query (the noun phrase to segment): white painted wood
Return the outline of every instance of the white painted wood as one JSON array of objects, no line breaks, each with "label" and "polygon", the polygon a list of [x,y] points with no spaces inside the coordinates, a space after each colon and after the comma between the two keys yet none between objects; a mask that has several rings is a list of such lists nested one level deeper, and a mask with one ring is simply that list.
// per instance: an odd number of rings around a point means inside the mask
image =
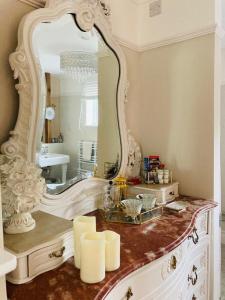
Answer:
[{"label": "white painted wood", "polygon": [[16,268],[16,258],[15,256],[10,254],[9,252],[4,250],[3,232],[2,223],[3,225],[2,216],[1,196],[1,185],[0,188],[0,298],[1,300],[5,300],[7,299],[6,294],[5,273],[6,274]]},{"label": "white painted wood", "polygon": [[5,276],[1,276],[0,279],[0,299],[5,300],[7,299],[6,291],[6,287]]},{"label": "white painted wood", "polygon": [[16,269],[9,273],[7,276],[8,281],[12,282],[13,283],[22,283],[27,281],[28,268],[27,261],[27,256],[20,256],[22,257],[17,257],[17,265]]},{"label": "white painted wood", "polygon": [[[0,258],[2,257],[3,249],[4,251],[3,240],[3,232],[2,223],[3,225],[2,218],[2,214],[1,197],[1,185],[0,188]],[[5,274],[2,276],[0,276],[0,299],[5,300],[6,300],[6,291],[5,278]],[[0,267],[1,269],[1,265],[0,263]]]},{"label": "white painted wood", "polygon": [[[130,286],[133,293],[132,300],[171,300],[192,299],[193,295],[196,295],[197,299],[209,300],[209,287],[208,283],[209,275],[209,251],[210,241],[207,229],[208,219],[208,213],[207,213],[200,216],[197,220],[196,225],[200,238],[198,244],[194,244],[188,238],[179,246],[176,249],[160,258],[134,272],[123,280],[110,292],[106,298],[106,300],[112,300],[116,299],[121,300],[127,299],[126,294]],[[198,281],[194,286],[188,279],[188,275],[196,276],[192,271],[194,264],[197,268]],[[177,266],[175,270],[170,265],[172,254],[177,258]],[[154,255],[152,252],[148,255]]]},{"label": "white painted wood", "polygon": [[14,269],[15,269],[16,265],[16,257],[7,251],[6,250],[2,250],[0,258],[0,277],[5,275],[6,274],[10,272]]},{"label": "white painted wood", "polygon": [[[18,118],[15,128],[11,133],[10,139],[2,145],[1,149],[3,153],[11,156],[20,155],[28,161],[35,162],[36,157],[37,141],[41,107],[39,101],[39,97],[41,81],[41,76],[39,66],[33,54],[33,43],[32,36],[36,26],[39,22],[53,21],[57,20],[66,14],[71,13],[75,14],[77,22],[80,28],[85,31],[89,31],[95,25],[100,30],[109,46],[113,49],[118,57],[120,64],[120,77],[118,87],[118,112],[119,126],[121,137],[122,157],[119,175],[125,176],[127,175],[134,176],[139,173],[141,161],[141,155],[140,148],[127,129],[125,119],[125,104],[127,96],[127,76],[125,56],[117,41],[113,38],[108,17],[109,12],[104,5],[104,1],[93,1],[83,0],[79,1],[65,0],[48,0],[45,7],[31,12],[23,18],[19,27],[18,36],[18,46],[15,52],[10,55],[10,64],[14,72],[14,77],[19,79],[19,83],[15,85],[20,97],[20,105]],[[97,208],[96,203],[100,197],[102,192],[102,187],[107,183],[106,179],[92,178],[80,182],[71,187],[66,191],[58,195],[45,194],[42,200],[39,209],[69,218],[74,217],[75,211],[90,212],[93,208],[92,204],[89,208],[83,199],[90,197],[94,200],[94,208]],[[73,216],[66,208],[73,206]],[[62,205],[65,211],[65,215],[62,215]]]}]

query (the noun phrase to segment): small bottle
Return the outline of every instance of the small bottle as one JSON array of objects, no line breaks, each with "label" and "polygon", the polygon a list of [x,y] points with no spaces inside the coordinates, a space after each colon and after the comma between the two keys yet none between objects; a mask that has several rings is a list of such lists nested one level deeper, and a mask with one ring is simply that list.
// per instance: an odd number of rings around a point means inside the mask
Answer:
[{"label": "small bottle", "polygon": [[111,181],[109,181],[109,185],[107,186],[106,191],[104,195],[103,204],[105,212],[106,211],[108,211],[114,207],[114,203],[112,198],[111,193],[113,182]]},{"label": "small bottle", "polygon": [[58,137],[58,143],[63,143],[63,137],[61,133],[60,133]]}]

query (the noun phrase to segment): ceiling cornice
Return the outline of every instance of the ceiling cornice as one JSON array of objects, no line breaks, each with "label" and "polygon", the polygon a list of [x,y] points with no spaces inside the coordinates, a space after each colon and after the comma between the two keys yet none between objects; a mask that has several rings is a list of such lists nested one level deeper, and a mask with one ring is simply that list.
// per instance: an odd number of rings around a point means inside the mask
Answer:
[{"label": "ceiling cornice", "polygon": [[137,5],[142,5],[150,2],[152,0],[129,0],[132,2]]},{"label": "ceiling cornice", "polygon": [[27,4],[31,6],[36,8],[40,8],[45,6],[45,2],[47,1],[43,0],[19,0],[19,1]]}]

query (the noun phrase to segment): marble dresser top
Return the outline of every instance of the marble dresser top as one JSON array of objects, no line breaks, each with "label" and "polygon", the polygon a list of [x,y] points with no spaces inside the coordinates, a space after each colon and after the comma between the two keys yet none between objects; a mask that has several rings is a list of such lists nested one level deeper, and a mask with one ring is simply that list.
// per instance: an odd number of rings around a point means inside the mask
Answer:
[{"label": "marble dresser top", "polygon": [[200,211],[206,211],[216,206],[214,202],[188,197],[184,198],[189,201],[189,205],[186,211],[182,213],[174,213],[166,211],[162,217],[142,225],[135,225],[112,223],[106,223],[102,217],[100,211],[94,211],[88,215],[95,215],[97,219],[97,230],[113,230],[121,235],[121,265],[119,269],[113,272],[107,272],[104,280],[97,284],[86,284],[81,282],[79,274],[79,270],[74,267],[74,260],[71,258],[58,268],[40,275],[31,282],[26,284],[20,285],[7,284],[8,298],[12,300],[103,300],[113,287],[122,279],[134,271],[164,255],[176,248],[192,231],[197,215]]}]

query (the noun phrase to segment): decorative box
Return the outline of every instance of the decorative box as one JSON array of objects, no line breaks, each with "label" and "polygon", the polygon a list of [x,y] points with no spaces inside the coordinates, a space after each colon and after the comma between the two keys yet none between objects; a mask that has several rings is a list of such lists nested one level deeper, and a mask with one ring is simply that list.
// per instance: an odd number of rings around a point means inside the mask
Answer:
[{"label": "decorative box", "polygon": [[179,182],[173,182],[173,183],[167,184],[143,184],[132,186],[129,187],[129,192],[133,194],[149,194],[147,193],[153,194],[156,196],[157,200],[157,204],[165,204],[173,200],[177,197],[179,196],[178,189]]}]

